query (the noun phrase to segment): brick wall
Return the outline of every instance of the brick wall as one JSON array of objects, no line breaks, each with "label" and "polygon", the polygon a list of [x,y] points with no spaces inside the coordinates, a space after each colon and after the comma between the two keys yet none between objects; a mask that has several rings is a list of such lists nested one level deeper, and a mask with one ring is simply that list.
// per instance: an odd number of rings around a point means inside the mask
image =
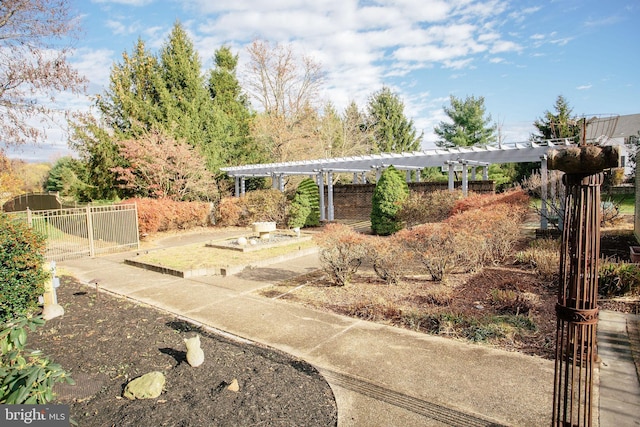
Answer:
[{"label": "brick wall", "polygon": [[[349,184],[347,185],[333,185],[334,215],[335,220],[343,220],[347,219],[356,220],[369,220],[372,206],[372,196],[375,188],[375,184]],[[440,190],[445,190],[449,187],[447,182],[413,182],[408,184],[411,192],[428,192]],[[468,182],[469,191],[481,193],[491,193],[495,192],[495,185],[494,181],[480,180]],[[325,206],[327,206],[327,187],[326,185],[324,190],[325,200]],[[461,188],[463,182],[459,181],[455,183],[455,188]]]}]

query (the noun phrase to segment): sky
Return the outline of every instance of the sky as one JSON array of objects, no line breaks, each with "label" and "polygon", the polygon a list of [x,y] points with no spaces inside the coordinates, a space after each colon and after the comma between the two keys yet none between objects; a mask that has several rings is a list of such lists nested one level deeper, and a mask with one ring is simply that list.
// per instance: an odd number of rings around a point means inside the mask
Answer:
[{"label": "sky", "polygon": [[[450,106],[450,98],[483,97],[487,115],[498,125],[503,142],[526,141],[535,130],[532,122],[552,110],[558,95],[565,96],[576,116],[640,114],[640,2],[636,0],[395,0],[69,0],[81,23],[82,37],[74,43],[74,52],[69,62],[90,80],[86,96],[79,97],[63,94],[57,99],[56,110],[88,110],[91,97],[106,91],[112,65],[120,61],[124,52],[131,52],[139,37],[155,54],[165,42],[175,22],[180,21],[197,49],[204,68],[210,69],[215,49],[228,45],[239,57],[238,77],[242,82],[247,56],[246,46],[256,39],[288,45],[301,57],[307,55],[319,62],[326,76],[321,96],[341,111],[353,100],[364,110],[370,96],[384,86],[390,87],[404,103],[406,116],[413,120],[418,132],[424,132],[422,149],[434,148],[434,126],[447,119],[443,108]],[[10,152],[10,156],[32,161],[51,161],[70,153],[63,125],[47,129],[49,137],[45,143]]]}]

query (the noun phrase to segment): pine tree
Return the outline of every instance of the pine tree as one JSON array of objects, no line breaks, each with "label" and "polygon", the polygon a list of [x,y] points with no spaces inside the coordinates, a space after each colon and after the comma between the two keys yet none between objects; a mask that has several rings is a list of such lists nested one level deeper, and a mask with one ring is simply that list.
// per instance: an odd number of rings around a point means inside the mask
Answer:
[{"label": "pine tree", "polygon": [[580,134],[580,128],[575,116],[572,116],[572,109],[566,99],[559,94],[554,105],[555,114],[547,110],[542,117],[535,120],[534,125],[538,130],[539,134],[531,134],[531,140],[535,141],[548,139],[567,138],[577,142]]},{"label": "pine tree", "polygon": [[437,146],[447,148],[447,147],[470,146],[491,144],[496,141],[496,125],[491,125],[491,115],[485,116],[484,97],[476,98],[472,96],[462,100],[450,95],[450,107],[444,107],[444,112],[451,120],[451,122],[442,122],[434,128],[434,132],[441,138],[436,143]]},{"label": "pine tree", "polygon": [[415,151],[419,149],[423,135],[418,136],[413,121],[408,119],[404,114],[404,105],[398,96],[392,92],[388,87],[383,87],[381,90],[373,94],[369,100],[368,109],[368,128],[372,133],[374,140],[373,144],[376,151],[381,152],[398,152]]},{"label": "pine tree", "polygon": [[238,62],[238,55],[233,55],[229,47],[224,46],[215,52],[214,59],[215,66],[209,73],[207,86],[218,120],[212,124],[217,128],[216,135],[220,139],[221,162],[227,164],[231,163],[237,165],[260,163],[267,160],[267,153],[256,143],[251,134],[251,122],[253,117],[250,111],[248,98],[242,89],[236,75],[236,70]]}]

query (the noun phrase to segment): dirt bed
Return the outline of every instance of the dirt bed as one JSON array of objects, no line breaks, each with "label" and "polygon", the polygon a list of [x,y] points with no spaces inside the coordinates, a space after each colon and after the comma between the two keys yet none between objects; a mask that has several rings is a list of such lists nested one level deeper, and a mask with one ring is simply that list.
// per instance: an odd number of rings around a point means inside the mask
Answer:
[{"label": "dirt bed", "polygon": [[[47,321],[46,326],[29,334],[28,347],[42,350],[69,371],[78,384],[56,388],[58,399],[56,403],[69,404],[71,418],[81,426],[242,426],[257,425],[280,426],[331,426],[337,424],[337,409],[332,391],[322,376],[309,364],[274,350],[240,342],[203,330],[165,313],[96,291],[68,277],[63,277],[58,293],[59,300],[65,309],[65,316]],[[152,371],[162,371],[166,377],[165,390],[159,398],[132,401],[122,397],[124,386],[132,379]],[[182,339],[200,335],[205,358],[204,364],[193,369],[186,361],[186,348]],[[235,378],[241,387],[237,393],[227,388]]]}]

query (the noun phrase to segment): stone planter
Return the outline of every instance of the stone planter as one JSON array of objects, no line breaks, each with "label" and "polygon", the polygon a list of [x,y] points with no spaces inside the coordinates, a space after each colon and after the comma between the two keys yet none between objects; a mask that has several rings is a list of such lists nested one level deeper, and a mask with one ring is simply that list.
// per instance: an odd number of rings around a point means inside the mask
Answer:
[{"label": "stone planter", "polygon": [[630,258],[632,263],[640,263],[640,246],[630,246]]},{"label": "stone planter", "polygon": [[260,239],[270,239],[270,232],[276,231],[276,222],[256,222],[252,224],[254,232],[259,234]]}]

